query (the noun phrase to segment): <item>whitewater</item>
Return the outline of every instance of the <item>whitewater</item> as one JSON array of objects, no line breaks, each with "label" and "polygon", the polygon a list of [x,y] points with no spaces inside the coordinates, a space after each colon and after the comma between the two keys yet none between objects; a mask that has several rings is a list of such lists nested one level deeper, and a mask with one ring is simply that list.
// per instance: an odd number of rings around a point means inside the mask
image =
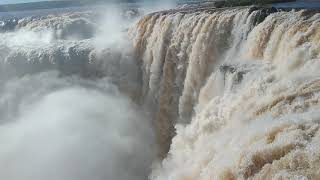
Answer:
[{"label": "whitewater", "polygon": [[[134,12],[128,11],[127,14],[115,8],[110,8],[108,13],[94,12],[88,10],[76,12],[65,11],[57,14],[49,13],[40,15],[9,18],[3,20],[0,47],[0,71],[1,75],[0,100],[0,180],[103,180],[107,179],[120,180],[139,180],[147,178],[156,152],[152,124],[148,116],[138,104],[139,80],[138,68],[135,63],[131,47],[126,39],[125,26],[129,26],[129,20]],[[124,24],[117,25],[118,21]],[[105,21],[105,17],[111,18]]]},{"label": "whitewater", "polygon": [[43,14],[3,20],[0,29],[0,83],[0,179],[11,180],[106,180],[140,180],[144,179],[161,180],[233,180],[237,179],[316,180],[320,178],[320,113],[319,109],[320,87],[320,11],[316,9],[293,9],[252,6],[221,8],[206,5],[202,6],[182,6],[169,10],[129,10],[113,7],[102,13],[89,10]]}]

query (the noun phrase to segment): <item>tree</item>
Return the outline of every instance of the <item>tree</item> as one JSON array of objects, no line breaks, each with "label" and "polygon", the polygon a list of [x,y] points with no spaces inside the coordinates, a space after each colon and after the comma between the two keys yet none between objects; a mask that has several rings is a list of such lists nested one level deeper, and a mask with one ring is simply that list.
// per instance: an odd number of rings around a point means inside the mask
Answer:
[{"label": "tree", "polygon": [[226,4],[230,6],[237,6],[250,5],[255,4],[260,5],[276,3],[287,2],[292,2],[297,0],[226,0]]}]

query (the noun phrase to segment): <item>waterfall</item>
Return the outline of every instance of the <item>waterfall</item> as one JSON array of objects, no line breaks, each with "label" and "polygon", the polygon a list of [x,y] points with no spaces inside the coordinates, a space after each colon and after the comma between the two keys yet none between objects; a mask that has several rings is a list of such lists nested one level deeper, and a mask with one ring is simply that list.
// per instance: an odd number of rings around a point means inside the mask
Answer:
[{"label": "waterfall", "polygon": [[320,113],[319,109],[320,85],[320,11],[315,9],[294,9],[251,6],[216,8],[210,3],[185,5],[174,9],[155,12],[136,19],[142,13],[151,9],[133,9],[128,11],[112,6],[102,12],[93,7],[80,11],[66,9],[64,13],[43,12],[31,17],[4,18],[0,20],[0,134],[0,179],[11,180],[89,180],[138,180],[142,179],[161,180],[199,180],[272,179],[317,180],[320,176]]},{"label": "waterfall", "polygon": [[143,17],[130,32],[142,71],[142,98],[153,113],[161,156],[166,158],[155,167],[150,177],[157,180],[216,179],[314,179],[319,178],[320,136],[319,126],[320,66],[320,15],[317,10],[285,10],[270,8],[248,7],[224,8],[219,9],[202,7],[158,12]]}]

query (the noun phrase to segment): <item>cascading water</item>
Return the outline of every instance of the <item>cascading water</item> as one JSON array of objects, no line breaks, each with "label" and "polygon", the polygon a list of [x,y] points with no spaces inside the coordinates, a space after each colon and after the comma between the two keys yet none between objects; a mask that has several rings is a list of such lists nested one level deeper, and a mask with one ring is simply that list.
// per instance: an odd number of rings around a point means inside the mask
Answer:
[{"label": "cascading water", "polygon": [[183,9],[176,11],[167,11],[151,14],[142,18],[132,31],[135,46],[141,59],[143,78],[143,94],[148,104],[152,104],[155,119],[158,140],[161,155],[167,157],[152,172],[151,179],[176,180],[199,179],[316,179],[320,177],[319,171],[320,143],[319,123],[320,117],[319,109],[320,46],[319,42],[320,32],[320,14],[315,10],[285,10],[268,8],[244,7],[220,9],[209,8],[193,9]]},{"label": "cascading water", "polygon": [[[319,129],[320,63],[320,13],[316,10],[290,10],[265,7],[251,7],[215,8],[207,6],[184,6],[178,9],[149,14],[141,18],[129,31],[130,41],[126,34],[127,22],[113,15],[118,13],[111,9],[106,18],[90,12],[77,12],[10,20],[2,23],[0,49],[0,80],[2,84],[0,88],[0,179],[13,180],[106,180],[138,180],[150,178],[159,180],[240,179],[316,179],[320,176],[320,134]],[[116,26],[120,21],[126,25]],[[153,162],[157,156],[160,162]]]}]

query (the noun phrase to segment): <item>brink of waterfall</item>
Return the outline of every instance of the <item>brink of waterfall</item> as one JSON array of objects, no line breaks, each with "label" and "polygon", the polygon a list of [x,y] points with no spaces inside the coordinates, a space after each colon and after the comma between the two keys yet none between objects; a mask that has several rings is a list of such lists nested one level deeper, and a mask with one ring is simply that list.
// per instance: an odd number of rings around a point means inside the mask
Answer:
[{"label": "brink of waterfall", "polygon": [[[56,1],[15,5],[18,10],[0,11],[0,179],[7,180],[181,180],[318,180],[320,176],[320,29],[320,6],[318,2],[296,1],[285,3],[278,1],[233,1],[178,1],[162,1],[155,4],[148,1],[93,4],[89,1],[75,2]],[[29,9],[24,7],[55,4],[70,4],[64,7]]]},{"label": "brink of waterfall", "polygon": [[185,8],[154,13],[143,17],[131,31],[136,50],[140,58],[143,76],[142,94],[148,106],[153,108],[160,153],[164,159],[152,172],[151,179],[163,180],[168,179],[180,180],[189,179],[315,179],[320,176],[318,169],[320,153],[318,145],[320,141],[319,126],[319,69],[320,48],[319,44],[320,30],[320,15],[318,10],[257,7],[218,8],[214,7]]}]

